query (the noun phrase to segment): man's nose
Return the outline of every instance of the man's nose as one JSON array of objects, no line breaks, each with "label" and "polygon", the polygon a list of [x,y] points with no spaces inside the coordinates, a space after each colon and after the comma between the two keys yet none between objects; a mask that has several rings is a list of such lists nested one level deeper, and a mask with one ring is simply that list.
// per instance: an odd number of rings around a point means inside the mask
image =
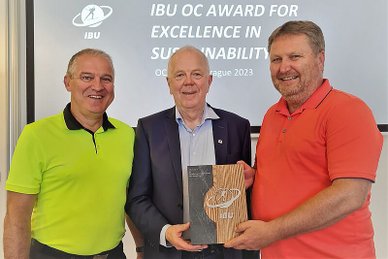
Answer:
[{"label": "man's nose", "polygon": [[184,80],[184,84],[193,84],[193,80],[192,75],[188,74],[190,75],[186,75]]},{"label": "man's nose", "polygon": [[280,64],[279,70],[281,71],[279,72],[283,72],[281,73],[289,71],[291,68],[291,62],[287,60],[282,60]]},{"label": "man's nose", "polygon": [[95,76],[92,82],[92,88],[95,90],[99,90],[104,89],[104,82],[100,77],[96,76],[96,78]]}]

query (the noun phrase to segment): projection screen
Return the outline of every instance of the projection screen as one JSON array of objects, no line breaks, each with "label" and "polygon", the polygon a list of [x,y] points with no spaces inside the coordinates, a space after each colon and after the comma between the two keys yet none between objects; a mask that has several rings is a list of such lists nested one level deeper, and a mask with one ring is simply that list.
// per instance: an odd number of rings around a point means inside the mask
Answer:
[{"label": "projection screen", "polygon": [[135,126],[139,118],[172,106],[173,102],[165,79],[167,60],[175,49],[185,45],[192,45],[204,51],[209,59],[213,82],[207,100],[212,106],[232,111],[250,120],[253,132],[257,132],[267,109],[280,98],[279,94],[274,88],[270,79],[267,43],[268,36],[276,27],[289,20],[312,20],[322,28],[326,41],[326,59],[324,75],[335,88],[346,91],[363,99],[372,109],[380,130],[388,132],[388,91],[387,72],[388,51],[387,0],[367,1],[362,0],[292,1],[287,0],[257,1],[242,0],[184,1],[173,0],[149,1],[117,0],[113,1],[51,0],[27,0],[27,80],[28,85],[27,112],[29,122],[60,112],[69,100],[69,94],[63,86],[63,79],[69,58],[80,49],[91,47],[104,50],[112,56],[116,73],[115,87],[116,97],[108,111],[109,115]]}]

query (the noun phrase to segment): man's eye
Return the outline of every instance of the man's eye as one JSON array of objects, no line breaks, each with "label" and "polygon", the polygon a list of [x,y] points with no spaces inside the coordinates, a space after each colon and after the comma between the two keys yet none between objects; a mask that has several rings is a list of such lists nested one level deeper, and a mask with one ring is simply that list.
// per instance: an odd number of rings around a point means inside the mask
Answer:
[{"label": "man's eye", "polygon": [[112,82],[112,78],[108,77],[102,77],[101,79],[103,82],[110,83]]},{"label": "man's eye", "polygon": [[180,74],[175,75],[175,79],[177,80],[181,80],[186,76],[182,73]]},{"label": "man's eye", "polygon": [[93,77],[89,75],[84,75],[80,76],[80,79],[85,82],[89,82],[93,80]]},{"label": "man's eye", "polygon": [[193,73],[192,75],[194,79],[200,79],[204,76],[200,73]]},{"label": "man's eye", "polygon": [[277,57],[278,58],[274,58],[270,61],[273,63],[278,63],[282,60],[281,59]]}]

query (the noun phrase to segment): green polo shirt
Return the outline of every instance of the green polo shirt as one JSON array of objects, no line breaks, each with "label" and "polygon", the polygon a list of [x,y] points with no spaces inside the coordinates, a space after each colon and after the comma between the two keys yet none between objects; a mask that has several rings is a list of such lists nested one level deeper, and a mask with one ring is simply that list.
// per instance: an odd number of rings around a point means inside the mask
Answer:
[{"label": "green polo shirt", "polygon": [[37,194],[37,201],[33,210],[32,221],[32,237],[42,243],[65,252],[82,255],[88,255],[111,249],[119,243],[125,233],[124,207],[126,196],[126,190],[132,167],[134,136],[134,130],[129,126],[118,120],[104,116],[103,125],[94,133],[86,130],[75,120],[70,111],[69,104],[62,113],[26,125],[16,145],[6,186],[7,191],[29,194]]}]

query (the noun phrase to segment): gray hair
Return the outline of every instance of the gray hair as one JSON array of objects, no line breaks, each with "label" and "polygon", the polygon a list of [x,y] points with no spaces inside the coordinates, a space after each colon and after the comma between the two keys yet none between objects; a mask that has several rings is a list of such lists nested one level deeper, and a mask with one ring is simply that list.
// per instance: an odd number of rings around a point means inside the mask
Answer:
[{"label": "gray hair", "polygon": [[107,53],[103,51],[98,49],[87,48],[82,50],[81,50],[74,54],[69,61],[67,70],[66,75],[70,77],[73,77],[76,69],[78,58],[83,55],[99,56],[105,58],[108,62],[110,64],[114,77],[114,68],[112,58]]}]

